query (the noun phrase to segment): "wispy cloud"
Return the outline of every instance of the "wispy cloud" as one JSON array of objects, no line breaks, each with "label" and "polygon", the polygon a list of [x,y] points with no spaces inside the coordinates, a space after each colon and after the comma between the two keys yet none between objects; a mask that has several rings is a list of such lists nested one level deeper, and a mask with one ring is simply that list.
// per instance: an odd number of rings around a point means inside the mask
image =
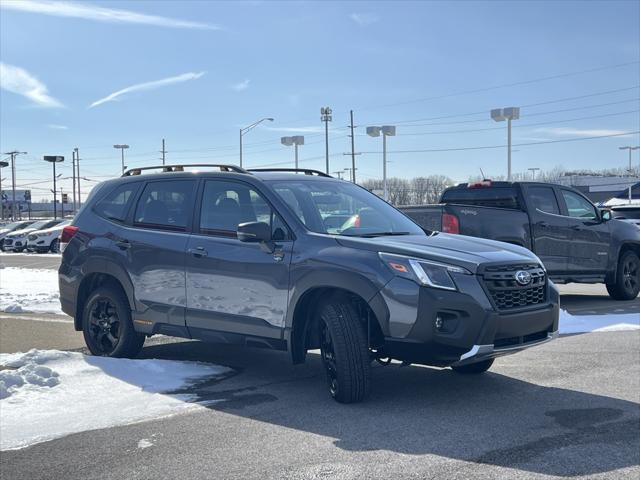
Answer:
[{"label": "wispy cloud", "polygon": [[53,130],[68,130],[68,127],[64,125],[54,124],[47,124],[46,127]]},{"label": "wispy cloud", "polygon": [[556,128],[541,128],[535,129],[536,132],[549,134],[555,136],[565,136],[588,137],[625,134],[626,130],[606,129],[584,129],[570,128],[558,127]]},{"label": "wispy cloud", "polygon": [[232,89],[239,92],[239,91],[243,91],[249,88],[250,80],[251,79],[246,79],[242,81],[235,84],[231,86]]},{"label": "wispy cloud", "polygon": [[88,108],[93,108],[105,103],[119,100],[120,97],[131,93],[152,90],[171,85],[197,79],[203,76],[205,72],[189,72],[180,75],[159,80],[137,84],[127,87],[112,93],[111,94],[92,103]]},{"label": "wispy cloud", "polygon": [[44,107],[63,107],[64,105],[57,99],[49,95],[46,85],[44,84],[34,76],[22,68],[0,62],[0,88],[25,97],[32,101],[36,105]]},{"label": "wispy cloud", "polygon": [[367,26],[375,23],[379,21],[379,17],[372,13],[351,13],[349,16],[350,19],[360,26]]},{"label": "wispy cloud", "polygon": [[127,10],[105,8],[96,5],[73,2],[42,0],[3,0],[0,4],[0,8],[54,16],[75,18],[112,23],[131,23],[173,28],[220,30],[221,26],[205,23],[171,18],[153,15],[143,14]]}]

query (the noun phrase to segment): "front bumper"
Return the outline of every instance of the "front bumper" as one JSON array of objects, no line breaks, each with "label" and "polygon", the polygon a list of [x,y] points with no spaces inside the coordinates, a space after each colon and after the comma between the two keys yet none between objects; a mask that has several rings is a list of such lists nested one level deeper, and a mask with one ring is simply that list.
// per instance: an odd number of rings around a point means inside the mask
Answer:
[{"label": "front bumper", "polygon": [[439,366],[462,365],[517,352],[549,341],[557,336],[559,312],[559,296],[557,288],[551,282],[547,282],[544,302],[529,307],[500,311],[495,308],[477,277],[470,275],[461,276],[455,278],[459,291],[448,291],[419,286],[414,282],[401,278],[395,278],[385,286],[379,294],[388,311],[388,317],[380,323],[385,342],[377,348],[381,357],[388,357],[412,363]]}]

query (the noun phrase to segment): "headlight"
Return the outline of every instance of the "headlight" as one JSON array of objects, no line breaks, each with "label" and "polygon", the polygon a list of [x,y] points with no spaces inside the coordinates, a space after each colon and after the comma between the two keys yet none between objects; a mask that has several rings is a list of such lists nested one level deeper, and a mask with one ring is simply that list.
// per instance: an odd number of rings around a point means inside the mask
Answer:
[{"label": "headlight", "polygon": [[27,235],[25,234],[18,234],[13,236],[14,239],[20,239],[25,237]]},{"label": "headlight", "polygon": [[423,259],[394,254],[379,252],[379,256],[384,263],[389,267],[394,274],[414,281],[419,284],[441,289],[452,290],[458,290],[449,273],[472,274],[469,271],[461,267]]}]

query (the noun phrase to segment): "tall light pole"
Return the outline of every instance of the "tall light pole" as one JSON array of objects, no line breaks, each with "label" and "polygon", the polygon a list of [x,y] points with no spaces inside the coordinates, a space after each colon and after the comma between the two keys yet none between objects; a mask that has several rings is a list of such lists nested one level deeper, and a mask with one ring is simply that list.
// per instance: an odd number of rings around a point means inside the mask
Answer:
[{"label": "tall light pole", "polygon": [[294,146],[295,152],[295,168],[297,169],[299,168],[298,151],[298,145],[304,145],[304,136],[292,136],[290,137],[281,137],[281,143],[286,146]]},{"label": "tall light pole", "polygon": [[58,218],[57,217],[57,199],[56,178],[57,180],[56,171],[56,163],[60,163],[64,161],[64,156],[43,156],[44,161],[51,163],[53,167],[53,189],[52,191],[54,195],[54,219]]},{"label": "tall light pole", "polygon": [[12,220],[15,221],[16,219],[16,177],[15,158],[19,155],[24,155],[28,152],[11,151],[13,152],[7,152],[3,154],[11,156],[11,164],[12,186]]},{"label": "tall light pole", "polygon": [[321,107],[321,121],[325,123],[325,149],[326,169],[326,173],[329,174],[329,152],[328,129],[328,124],[332,119],[332,109],[329,107]]},{"label": "tall light pole", "polygon": [[540,169],[539,167],[532,167],[527,169],[532,172],[532,181],[535,181],[536,170],[537,171],[541,170]]},{"label": "tall light pole", "polygon": [[490,114],[492,119],[497,122],[501,122],[507,119],[508,139],[508,157],[507,180],[510,181],[512,176],[511,147],[512,142],[511,139],[511,122],[520,118],[520,107],[508,107],[504,108],[491,110]]},{"label": "tall light pole", "polygon": [[81,195],[80,174],[80,162],[79,149],[80,148],[76,147],[74,148],[76,163],[76,170],[77,192],[77,205],[78,209],[80,209],[82,205]]},{"label": "tall light pole", "polygon": [[0,220],[4,219],[4,194],[2,190],[2,174],[1,169],[6,167],[9,166],[9,162],[4,161],[0,161]]},{"label": "tall light pole", "polygon": [[[640,149],[640,146],[625,146],[623,147],[619,147],[620,150],[628,150],[629,168],[629,177],[631,177],[633,168],[632,167],[632,151],[639,149]],[[628,191],[628,198],[630,204],[632,201],[632,185],[630,185]]]},{"label": "tall light pole", "polygon": [[122,173],[124,174],[125,169],[124,156],[124,150],[130,148],[130,146],[126,144],[116,144],[112,146],[114,147],[113,148],[122,150],[121,151],[121,159]]},{"label": "tall light pole", "polygon": [[259,120],[244,128],[240,128],[239,133],[239,153],[240,167],[243,168],[243,136],[262,122],[267,121],[273,122],[275,118],[267,117]]},{"label": "tall light pole", "polygon": [[388,201],[387,171],[387,154],[386,137],[396,135],[396,126],[370,126],[365,129],[368,136],[375,137],[379,137],[382,133],[383,141],[383,197],[385,201]]}]

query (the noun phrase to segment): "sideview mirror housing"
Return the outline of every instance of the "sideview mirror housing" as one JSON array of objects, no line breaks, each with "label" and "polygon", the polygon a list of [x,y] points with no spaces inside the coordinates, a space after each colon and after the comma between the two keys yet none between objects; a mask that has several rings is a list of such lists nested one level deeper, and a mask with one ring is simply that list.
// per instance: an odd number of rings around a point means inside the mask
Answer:
[{"label": "sideview mirror housing", "polygon": [[272,240],[271,228],[266,222],[246,222],[238,225],[237,230],[237,237],[239,241],[251,243],[268,242]]},{"label": "sideview mirror housing", "polygon": [[608,221],[612,219],[612,211],[608,209],[604,209],[602,210],[601,211],[601,218],[603,222],[604,222]]}]

